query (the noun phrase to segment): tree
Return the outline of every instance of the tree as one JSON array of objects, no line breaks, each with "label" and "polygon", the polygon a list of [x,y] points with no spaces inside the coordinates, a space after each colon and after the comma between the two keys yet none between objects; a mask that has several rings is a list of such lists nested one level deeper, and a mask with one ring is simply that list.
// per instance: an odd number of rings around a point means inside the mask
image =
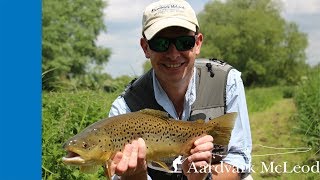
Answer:
[{"label": "tree", "polygon": [[255,84],[259,85],[288,84],[296,83],[300,76],[299,69],[306,66],[305,59],[306,61],[305,51],[307,44],[307,39],[304,33],[299,32],[297,24],[291,23],[287,23],[280,15],[281,9],[281,5],[279,1],[269,0],[226,0],[226,2],[214,1],[207,3],[204,10],[199,13],[200,30],[204,35],[204,41],[201,53],[201,57],[213,57],[224,60],[242,72],[242,75],[245,85],[251,85]]},{"label": "tree", "polygon": [[93,69],[92,66],[101,65],[107,62],[110,54],[110,50],[105,48],[99,47],[95,44],[95,39],[100,32],[106,28],[103,22],[103,9],[105,6],[104,0],[76,0],[66,0],[62,1],[56,0],[44,0],[43,3],[42,30],[42,60],[43,82],[43,89],[52,89],[60,82],[64,80],[85,75],[89,69]]}]

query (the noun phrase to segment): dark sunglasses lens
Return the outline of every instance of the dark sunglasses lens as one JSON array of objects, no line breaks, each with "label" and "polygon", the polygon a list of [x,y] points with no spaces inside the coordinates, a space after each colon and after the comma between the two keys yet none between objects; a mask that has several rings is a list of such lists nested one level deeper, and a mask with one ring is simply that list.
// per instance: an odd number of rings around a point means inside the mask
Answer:
[{"label": "dark sunglasses lens", "polygon": [[177,50],[180,51],[184,51],[189,50],[193,48],[195,44],[195,37],[193,36],[183,36],[176,38],[176,42],[175,45]]},{"label": "dark sunglasses lens", "polygon": [[148,41],[149,42],[149,46],[151,50],[158,52],[164,52],[168,50],[170,43],[171,42],[167,39],[163,38],[155,38]]}]

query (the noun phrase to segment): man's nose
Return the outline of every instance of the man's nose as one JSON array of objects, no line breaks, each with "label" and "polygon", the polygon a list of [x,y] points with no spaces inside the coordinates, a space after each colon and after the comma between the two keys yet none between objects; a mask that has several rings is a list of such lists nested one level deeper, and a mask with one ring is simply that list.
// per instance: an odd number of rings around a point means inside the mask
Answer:
[{"label": "man's nose", "polygon": [[178,51],[173,43],[170,43],[169,48],[167,51],[167,57],[173,60],[174,60],[178,57],[180,56],[180,52]]}]

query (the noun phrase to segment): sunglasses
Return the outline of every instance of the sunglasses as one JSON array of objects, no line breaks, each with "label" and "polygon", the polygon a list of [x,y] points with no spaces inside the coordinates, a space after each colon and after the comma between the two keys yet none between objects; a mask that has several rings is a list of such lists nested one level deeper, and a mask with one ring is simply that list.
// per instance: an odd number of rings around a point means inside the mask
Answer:
[{"label": "sunglasses", "polygon": [[178,51],[186,51],[191,49],[194,47],[196,39],[196,35],[192,36],[181,36],[174,38],[156,37],[155,37],[150,40],[148,40],[148,43],[151,50],[158,52],[166,52],[169,48],[170,44],[173,43]]}]

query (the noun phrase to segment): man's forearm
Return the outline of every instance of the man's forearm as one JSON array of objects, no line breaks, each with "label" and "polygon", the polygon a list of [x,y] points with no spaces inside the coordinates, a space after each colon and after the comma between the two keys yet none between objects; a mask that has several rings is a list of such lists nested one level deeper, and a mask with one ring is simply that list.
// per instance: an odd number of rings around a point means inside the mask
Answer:
[{"label": "man's forearm", "polygon": [[218,163],[220,164],[215,164],[211,166],[213,168],[211,169],[212,175],[212,179],[236,180],[240,180],[240,174],[237,169],[237,168],[233,166],[226,163]]},{"label": "man's forearm", "polygon": [[136,174],[129,176],[123,176],[119,179],[124,180],[147,180],[147,171],[143,171],[141,172],[140,172]]}]

